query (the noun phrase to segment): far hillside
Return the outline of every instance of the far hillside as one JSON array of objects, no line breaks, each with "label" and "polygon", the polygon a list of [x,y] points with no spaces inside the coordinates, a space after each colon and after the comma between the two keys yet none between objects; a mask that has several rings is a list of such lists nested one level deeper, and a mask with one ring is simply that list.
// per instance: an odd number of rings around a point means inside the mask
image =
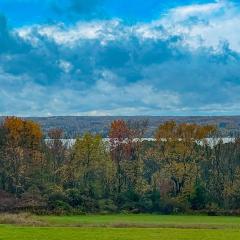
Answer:
[{"label": "far hillside", "polygon": [[211,125],[216,125],[220,130],[223,137],[231,137],[236,135],[240,133],[240,116],[186,116],[182,117],[170,116],[109,116],[98,116],[94,117],[82,116],[66,116],[64,117],[37,117],[27,118],[33,120],[41,125],[45,134],[46,134],[49,129],[55,128],[59,128],[63,130],[65,134],[65,138],[73,138],[86,132],[89,132],[95,134],[97,133],[102,135],[104,137],[108,137],[108,134],[111,122],[117,119],[122,119],[126,121],[131,121],[148,120],[148,129],[144,137],[154,137],[154,132],[159,125],[167,121],[172,120],[176,121],[178,123],[194,123],[202,125],[210,124]]}]

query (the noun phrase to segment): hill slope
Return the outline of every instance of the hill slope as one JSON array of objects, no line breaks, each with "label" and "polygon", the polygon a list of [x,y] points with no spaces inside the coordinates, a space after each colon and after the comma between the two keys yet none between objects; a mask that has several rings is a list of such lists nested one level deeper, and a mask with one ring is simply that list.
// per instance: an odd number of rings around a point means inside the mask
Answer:
[{"label": "hill slope", "polygon": [[212,116],[214,117],[208,116],[194,117],[188,116],[184,117],[164,116],[136,116],[130,117],[128,116],[124,117],[112,116],[108,116],[100,117],[102,116],[94,117],[88,117],[71,116],[67,117],[36,117],[31,119],[39,123],[43,128],[45,133],[52,128],[60,128],[64,130],[66,138],[74,138],[78,135],[80,135],[88,131],[92,133],[97,133],[101,134],[105,137],[107,137],[110,125],[113,120],[120,119],[135,121],[144,120],[148,120],[149,124],[148,130],[145,137],[150,137],[154,136],[154,132],[159,125],[165,121],[174,120],[178,122],[184,122],[202,124],[210,124],[217,125],[222,131],[225,136],[231,136],[239,132],[240,132],[240,116],[218,116],[220,117]]}]

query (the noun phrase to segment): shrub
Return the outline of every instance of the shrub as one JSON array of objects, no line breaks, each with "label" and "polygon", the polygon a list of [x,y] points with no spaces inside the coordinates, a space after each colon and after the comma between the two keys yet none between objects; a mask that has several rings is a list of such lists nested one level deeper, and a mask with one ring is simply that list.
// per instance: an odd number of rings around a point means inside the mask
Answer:
[{"label": "shrub", "polygon": [[64,214],[71,213],[72,211],[72,210],[71,206],[67,203],[60,200],[56,200],[53,204],[52,206],[53,208],[54,213],[59,214]]},{"label": "shrub", "polygon": [[82,202],[82,199],[80,191],[77,189],[69,189],[66,191],[66,195],[67,201],[72,207],[77,207],[81,206]]},{"label": "shrub", "polygon": [[191,209],[196,210],[200,210],[205,208],[206,206],[207,201],[206,190],[201,184],[199,184],[195,186],[195,190],[193,194],[190,197],[189,201],[191,205]]},{"label": "shrub", "polygon": [[114,202],[110,199],[102,199],[98,201],[98,204],[100,212],[117,212],[118,209]]}]

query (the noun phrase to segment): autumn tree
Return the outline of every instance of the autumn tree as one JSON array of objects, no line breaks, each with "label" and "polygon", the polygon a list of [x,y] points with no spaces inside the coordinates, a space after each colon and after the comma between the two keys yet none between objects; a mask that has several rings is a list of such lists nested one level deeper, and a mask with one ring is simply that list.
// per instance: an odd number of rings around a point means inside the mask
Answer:
[{"label": "autumn tree", "polygon": [[42,139],[43,135],[40,126],[32,121],[24,120],[20,118],[12,117],[5,118],[2,128],[3,127],[5,134],[4,160],[3,167],[7,173],[7,188],[14,192],[16,194],[23,192],[29,187],[31,180],[36,179],[36,173],[40,174],[39,172],[43,166],[44,158],[41,152]]},{"label": "autumn tree", "polygon": [[192,124],[188,123],[178,123],[171,121],[161,124],[156,131],[155,138],[148,140],[144,139],[147,129],[147,121],[131,121],[117,120],[112,122],[109,133],[109,141],[105,141],[101,136],[87,133],[80,137],[73,144],[65,142],[63,130],[59,129],[50,129],[45,140],[40,126],[32,121],[15,117],[6,117],[0,125],[0,193],[11,197],[16,205],[12,204],[12,207],[21,206],[40,206],[55,213],[84,212],[118,211],[145,212],[160,212],[169,213],[179,210],[199,210],[217,213],[219,211],[233,212],[240,209],[240,137],[228,141],[221,137],[214,126]]},{"label": "autumn tree", "polygon": [[202,165],[202,172],[203,170],[202,178],[206,183],[207,187],[207,191],[209,198],[209,205],[214,204],[221,208],[228,209],[239,208],[240,206],[239,202],[240,196],[239,185],[240,187],[240,141],[237,137],[235,142],[224,143],[221,138],[217,137],[213,146],[209,149],[204,151],[205,158],[204,165]]},{"label": "autumn tree", "polygon": [[52,180],[54,184],[61,182],[61,168],[62,168],[67,157],[67,147],[66,143],[63,142],[63,138],[64,132],[60,129],[54,128],[56,129],[50,129],[48,132],[48,138],[46,142],[46,147],[47,145],[46,151],[45,149],[48,162],[50,174]]},{"label": "autumn tree", "polygon": [[114,167],[112,163],[109,158],[106,145],[100,135],[94,135],[87,133],[81,138],[77,138],[77,139],[72,149],[71,157],[65,166],[65,176],[67,181],[72,182],[73,187],[78,187],[88,194],[93,195],[101,195],[107,192],[111,186],[112,177],[113,175]]},{"label": "autumn tree", "polygon": [[143,159],[141,154],[142,146],[142,139],[144,136],[147,126],[147,121],[137,122],[126,122],[122,120],[117,120],[112,122],[109,134],[110,142],[110,149],[111,157],[117,168],[116,175],[116,190],[118,194],[126,191],[139,192],[144,191],[143,164]]},{"label": "autumn tree", "polygon": [[6,135],[6,130],[1,123],[0,128],[0,189],[5,190],[7,189],[8,169],[7,171],[6,167],[5,154],[6,140],[7,142]]},{"label": "autumn tree", "polygon": [[159,172],[155,173],[154,180],[158,182],[160,188],[166,189],[167,196],[176,199],[180,203],[186,206],[187,201],[194,192],[194,186],[199,176],[199,164],[202,159],[202,145],[206,143],[205,139],[216,129],[212,126],[202,126],[194,124],[188,124],[186,123],[178,124],[172,121],[160,125],[156,132],[156,138],[159,147],[157,149],[159,155],[158,159],[160,166]]}]

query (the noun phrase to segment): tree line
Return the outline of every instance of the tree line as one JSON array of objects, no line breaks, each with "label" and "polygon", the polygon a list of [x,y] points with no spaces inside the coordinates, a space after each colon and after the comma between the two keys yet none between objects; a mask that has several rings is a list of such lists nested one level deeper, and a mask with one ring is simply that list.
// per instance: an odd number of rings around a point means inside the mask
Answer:
[{"label": "tree line", "polygon": [[[234,142],[225,143],[218,137],[218,130],[215,126],[180,123],[169,121],[160,125],[155,133],[155,141],[144,141],[143,137],[148,128],[147,121],[132,121],[116,120],[112,122],[109,133],[109,143],[104,142],[101,136],[88,133],[78,137],[75,143],[69,146],[63,143],[63,131],[59,129],[51,129],[48,133],[49,140],[45,141],[41,127],[35,122],[15,117],[6,117],[0,127],[0,210],[5,211],[29,210],[37,212],[69,213],[142,212],[158,212],[167,213],[192,212],[196,211],[215,214],[220,213],[237,213],[240,208],[240,140],[237,136]],[[215,144],[211,144],[205,139],[209,137],[216,140]]]}]

